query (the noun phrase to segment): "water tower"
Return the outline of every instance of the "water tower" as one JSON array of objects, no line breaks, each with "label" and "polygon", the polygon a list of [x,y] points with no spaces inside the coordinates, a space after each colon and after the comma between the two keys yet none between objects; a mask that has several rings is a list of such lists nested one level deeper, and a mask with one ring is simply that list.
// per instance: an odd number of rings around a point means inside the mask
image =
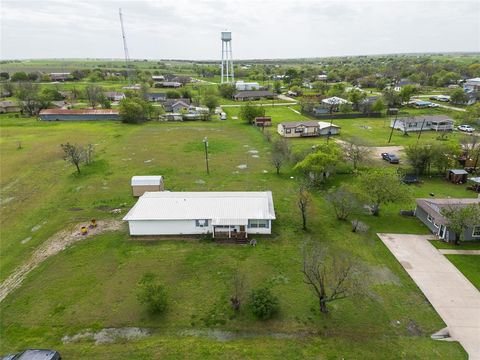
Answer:
[{"label": "water tower", "polygon": [[232,36],[230,31],[221,31],[222,49],[222,53],[221,76],[221,83],[230,83],[228,82],[234,83],[234,72],[232,54],[232,49],[231,44]]}]

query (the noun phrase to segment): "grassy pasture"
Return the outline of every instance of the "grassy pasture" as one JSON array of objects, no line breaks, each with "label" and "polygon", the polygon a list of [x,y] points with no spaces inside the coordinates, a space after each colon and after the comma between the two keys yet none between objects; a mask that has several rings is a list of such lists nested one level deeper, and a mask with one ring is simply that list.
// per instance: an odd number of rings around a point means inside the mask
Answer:
[{"label": "grassy pasture", "polygon": [[[4,279],[31,254],[36,247],[57,231],[76,222],[113,217],[105,208],[129,207],[136,201],[131,197],[129,181],[133,174],[163,174],[167,190],[272,190],[277,214],[272,236],[259,239],[258,247],[226,245],[200,241],[180,241],[138,242],[130,240],[125,229],[86,240],[51,258],[31,273],[23,284],[0,304],[0,354],[32,347],[52,347],[60,350],[65,359],[98,358],[109,359],[182,358],[307,358],[328,359],[345,358],[368,359],[466,359],[460,344],[434,341],[428,336],[445,325],[400,265],[376,236],[376,232],[426,233],[426,229],[417,219],[398,216],[399,208],[412,208],[414,202],[385,206],[379,218],[361,216],[372,228],[365,234],[351,234],[349,223],[336,221],[330,206],[324,199],[324,188],[314,192],[308,232],[301,231],[300,218],[296,205],[297,175],[287,166],[278,177],[269,162],[270,145],[259,130],[235,120],[187,123],[148,123],[137,127],[113,122],[48,123],[2,115],[0,119],[0,182],[2,195],[0,280]],[[318,315],[315,299],[301,279],[299,246],[306,239],[323,243],[335,250],[351,254],[369,273],[368,297],[349,298],[332,304],[332,312],[327,316]],[[236,267],[245,272],[250,288],[269,283],[280,299],[281,310],[277,317],[266,322],[256,321],[245,308],[235,317],[225,305],[230,294],[230,279]],[[98,346],[88,341],[63,345],[61,338],[84,330],[138,325],[152,329],[153,335],[142,340]],[[168,312],[158,317],[149,316],[136,299],[136,284],[147,271],[153,273],[166,284],[170,296]],[[63,162],[59,144],[68,141],[82,144],[95,143],[95,161],[76,175],[73,166]],[[426,196],[433,191],[439,196],[471,196],[466,190],[438,179],[432,179],[410,189],[414,197]],[[277,122],[304,118],[287,108],[270,108],[266,110]],[[201,334],[209,329],[233,332],[237,336],[225,341]],[[209,141],[211,175],[206,174],[202,139],[206,136]],[[338,175],[327,186],[356,182],[355,175]],[[251,157],[250,149],[259,150],[259,158]],[[294,146],[300,148],[306,145],[295,140]],[[185,330],[200,334],[186,337]],[[232,116],[238,110],[230,108],[226,111]],[[22,141],[22,149],[17,149],[17,141]]]},{"label": "grassy pasture", "polygon": [[445,255],[465,276],[476,288],[480,290],[480,259],[478,255]]}]

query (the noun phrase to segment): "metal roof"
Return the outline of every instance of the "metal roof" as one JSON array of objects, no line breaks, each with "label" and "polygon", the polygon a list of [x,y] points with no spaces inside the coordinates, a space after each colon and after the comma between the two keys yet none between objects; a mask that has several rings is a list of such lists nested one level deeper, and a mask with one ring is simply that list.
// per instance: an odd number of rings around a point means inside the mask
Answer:
[{"label": "metal roof", "polygon": [[131,184],[132,186],[153,185],[159,185],[163,182],[163,177],[159,175],[155,175],[151,176],[133,176],[131,180]]},{"label": "metal roof", "polygon": [[469,205],[480,204],[480,198],[454,198],[440,199],[420,198],[416,200],[417,205],[427,212],[429,214],[434,217],[437,224],[441,224],[446,225],[446,220],[441,210],[445,208],[450,209],[465,207]]},{"label": "metal roof", "polygon": [[285,128],[294,128],[302,126],[305,127],[319,127],[319,122],[317,121],[299,121],[295,122],[283,122],[279,124]]},{"label": "metal roof", "polygon": [[237,222],[244,224],[247,219],[276,219],[273,204],[272,194],[269,190],[264,192],[147,192],[141,196],[136,204],[127,214],[123,219],[127,221],[138,220],[178,220],[209,219],[217,223],[223,223],[227,220]]},{"label": "metal roof", "polygon": [[466,170],[462,169],[449,169],[448,171],[456,175],[465,175],[469,173]]},{"label": "metal roof", "polygon": [[318,123],[320,129],[323,129],[331,127],[340,128],[340,126],[333,124],[329,123],[331,122],[326,122],[320,121]]},{"label": "metal roof", "polygon": [[339,97],[333,96],[334,97],[327,98],[322,100],[322,104],[323,103],[331,105],[335,105],[344,104],[350,103],[350,102],[344,99]]},{"label": "metal roof", "polygon": [[120,111],[113,109],[42,109],[39,114],[42,115],[118,115]]}]

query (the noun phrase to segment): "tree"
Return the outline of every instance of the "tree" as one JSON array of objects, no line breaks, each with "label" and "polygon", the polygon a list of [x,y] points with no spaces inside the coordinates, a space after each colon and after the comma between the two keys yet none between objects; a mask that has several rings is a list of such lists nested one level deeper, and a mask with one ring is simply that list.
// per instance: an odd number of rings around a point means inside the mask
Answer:
[{"label": "tree", "polygon": [[451,93],[450,98],[450,102],[453,104],[462,105],[460,104],[465,104],[468,100],[468,95],[462,90],[464,89],[456,89]]},{"label": "tree", "polygon": [[316,243],[305,243],[302,248],[303,262],[302,272],[304,276],[304,282],[309,285],[318,300],[320,311],[325,314],[329,312],[328,307],[328,303],[345,298],[357,292],[359,283],[359,274],[357,270],[349,259],[334,252],[330,252],[325,248]]},{"label": "tree", "polygon": [[357,212],[360,208],[360,203],[358,199],[358,195],[352,190],[346,186],[344,184],[338,188],[330,191],[326,198],[332,205],[334,209],[336,216],[338,220],[346,220],[352,213]]},{"label": "tree", "polygon": [[39,115],[38,114],[40,110],[48,107],[51,102],[39,93],[39,85],[31,82],[20,82],[16,87],[16,95],[21,102],[21,107],[23,112],[31,116]]},{"label": "tree", "polygon": [[275,81],[274,84],[274,89],[275,93],[280,94],[282,89],[282,83],[279,81]]},{"label": "tree", "polygon": [[207,108],[209,109],[210,113],[213,113],[218,105],[219,103],[219,102],[218,98],[214,95],[207,95],[204,100],[204,102]]},{"label": "tree", "polygon": [[278,298],[273,294],[269,288],[266,287],[262,288],[256,289],[251,292],[249,304],[253,314],[258,318],[262,320],[265,320],[270,318],[278,312],[279,306]]},{"label": "tree", "polygon": [[102,87],[95,85],[87,85],[85,89],[85,93],[88,100],[89,104],[92,108],[96,108],[94,107],[99,104],[103,95],[103,91]]},{"label": "tree", "polygon": [[153,112],[153,108],[151,104],[139,98],[126,98],[121,100],[119,104],[119,114],[122,122],[127,123],[135,123],[137,124],[145,121],[149,119]]},{"label": "tree", "polygon": [[231,306],[234,311],[239,311],[244,299],[246,287],[246,279],[244,274],[237,269],[235,272],[232,280],[233,284],[232,295],[230,299]]},{"label": "tree", "polygon": [[356,170],[358,165],[359,164],[365,161],[370,157],[371,151],[369,147],[365,143],[362,139],[358,138],[353,138],[348,142],[342,142],[341,146],[343,153],[344,158],[352,162],[354,170]]},{"label": "tree", "polygon": [[352,106],[354,110],[359,110],[359,106],[362,101],[366,98],[366,93],[355,89],[352,89],[348,94],[349,101],[352,103]]},{"label": "tree", "polygon": [[339,160],[340,156],[340,151],[338,146],[332,142],[330,143],[324,143],[316,147],[314,151],[308,155],[301,161],[295,165],[294,169],[301,172],[306,176],[315,181],[324,182],[326,179],[335,168],[335,166]]},{"label": "tree", "polygon": [[403,103],[405,103],[409,102],[411,97],[415,92],[416,91],[414,86],[410,85],[406,85],[402,87],[399,93],[399,95]]},{"label": "tree", "polygon": [[400,106],[402,102],[402,99],[399,93],[394,90],[390,88],[388,89],[384,89],[382,93],[383,97],[385,101],[389,107],[393,107]]},{"label": "tree", "polygon": [[246,103],[248,104],[243,105],[240,107],[239,116],[243,121],[249,124],[253,122],[256,117],[261,117],[265,116],[265,110],[263,107],[259,106],[252,105],[251,103]]},{"label": "tree", "polygon": [[408,188],[401,181],[398,175],[386,169],[374,169],[362,174],[359,178],[359,189],[367,198],[371,203],[371,208],[373,216],[379,216],[380,212],[380,206],[383,204],[398,202],[408,198]]},{"label": "tree", "polygon": [[302,230],[306,231],[307,229],[307,219],[308,209],[311,201],[311,197],[307,187],[306,184],[301,184],[299,189],[297,201],[297,204],[299,208],[301,214],[302,220]]},{"label": "tree", "polygon": [[461,117],[462,122],[468,124],[474,125],[478,125],[480,122],[480,103],[476,103],[476,104],[467,107],[465,112],[462,112]]},{"label": "tree", "polygon": [[408,161],[412,167],[416,171],[417,175],[421,175],[425,173],[429,173],[432,160],[432,144],[425,144],[423,145],[415,145],[406,147],[405,151]]},{"label": "tree", "polygon": [[232,99],[236,92],[236,89],[234,84],[226,83],[222,84],[221,83],[218,87],[219,95],[226,99]]},{"label": "tree", "polygon": [[42,96],[46,99],[50,100],[51,101],[59,101],[63,100],[63,97],[59,91],[55,89],[50,89],[46,88],[42,90]]},{"label": "tree", "polygon": [[62,144],[60,145],[62,149],[64,152],[64,160],[69,162],[74,165],[75,165],[78,174],[80,174],[80,168],[79,166],[81,162],[85,159],[85,153],[84,149],[80,146],[79,145],[71,144],[67,142],[66,144]]},{"label": "tree", "polygon": [[166,289],[163,284],[154,281],[151,279],[142,281],[139,285],[139,290],[137,296],[138,299],[142,304],[146,305],[148,311],[153,314],[158,314],[162,313],[166,310],[168,302],[168,297]]},{"label": "tree", "polygon": [[274,167],[275,167],[277,175],[280,174],[280,170],[285,161],[285,156],[282,154],[277,152],[273,152],[271,156],[271,162]]},{"label": "tree", "polygon": [[181,97],[179,96],[181,96],[179,92],[175,90],[168,90],[166,93],[166,98],[169,99],[177,99]]},{"label": "tree", "polygon": [[473,204],[462,207],[453,206],[442,209],[442,213],[445,217],[447,221],[447,227],[455,233],[455,243],[458,244],[464,239],[464,234],[467,229],[472,228],[480,223],[480,204]]},{"label": "tree", "polygon": [[24,72],[16,72],[11,76],[10,80],[13,82],[17,82],[26,81],[28,80],[28,75]]},{"label": "tree", "polygon": [[373,104],[371,109],[372,109],[373,112],[381,112],[385,109],[385,105],[383,100],[382,98],[378,98]]},{"label": "tree", "polygon": [[352,105],[348,103],[343,103],[339,105],[339,111],[342,113],[346,114],[352,112]]},{"label": "tree", "polygon": [[7,80],[11,77],[10,76],[8,72],[0,72],[0,80]]}]

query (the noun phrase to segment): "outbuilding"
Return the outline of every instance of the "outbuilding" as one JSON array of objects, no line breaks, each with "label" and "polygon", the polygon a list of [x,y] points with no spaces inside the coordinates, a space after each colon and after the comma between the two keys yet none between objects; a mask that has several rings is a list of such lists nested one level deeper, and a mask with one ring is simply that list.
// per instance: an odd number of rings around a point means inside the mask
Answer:
[{"label": "outbuilding", "polygon": [[266,116],[262,117],[255,117],[254,121],[254,125],[258,127],[268,127],[272,126],[272,121],[271,117],[267,117]]},{"label": "outbuilding", "polygon": [[269,190],[262,192],[145,192],[123,219],[128,222],[131,236],[180,235],[195,235],[210,234],[215,238],[230,238],[244,240],[251,234],[271,234],[271,222],[276,218],[273,203],[272,194]]},{"label": "outbuilding", "polygon": [[152,176],[133,176],[131,179],[132,194],[136,197],[142,196],[145,192],[162,191],[164,190],[164,186],[163,177],[159,175]]},{"label": "outbuilding", "polygon": [[39,116],[40,120],[55,121],[81,121],[104,120],[119,120],[119,111],[115,109],[44,109],[40,111]]},{"label": "outbuilding", "polygon": [[336,135],[340,133],[340,126],[335,125],[329,122],[328,122],[318,121],[319,129],[318,131],[319,135]]},{"label": "outbuilding", "polygon": [[449,169],[446,176],[447,180],[453,183],[458,184],[463,184],[467,182],[468,173],[466,170],[462,169]]}]

